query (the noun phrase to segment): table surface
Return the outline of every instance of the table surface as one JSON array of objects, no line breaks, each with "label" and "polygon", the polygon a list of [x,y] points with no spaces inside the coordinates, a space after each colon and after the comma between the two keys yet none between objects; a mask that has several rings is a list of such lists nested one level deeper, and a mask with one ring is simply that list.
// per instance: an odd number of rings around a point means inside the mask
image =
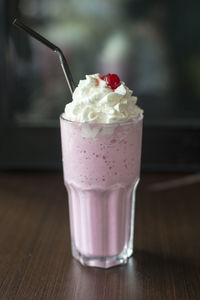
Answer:
[{"label": "table surface", "polygon": [[92,300],[119,299],[123,300],[136,299],[152,300],[167,299],[193,300],[200,299],[200,241],[199,237],[200,227],[199,217],[200,207],[200,174],[142,174],[137,193],[135,227],[134,255],[129,260],[127,265],[113,268],[106,270],[81,266],[71,255],[67,203],[67,194],[64,188],[62,174],[47,172],[0,172],[0,300],[20,299],[35,300]]}]

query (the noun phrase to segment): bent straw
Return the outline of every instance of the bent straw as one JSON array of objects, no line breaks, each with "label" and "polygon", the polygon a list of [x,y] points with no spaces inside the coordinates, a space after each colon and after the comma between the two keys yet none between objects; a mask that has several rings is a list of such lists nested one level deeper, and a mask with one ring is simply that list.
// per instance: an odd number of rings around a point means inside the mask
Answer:
[{"label": "bent straw", "polygon": [[62,69],[64,74],[71,93],[72,95],[75,88],[75,86],[71,72],[69,66],[65,57],[60,48],[55,45],[42,36],[40,34],[28,27],[20,21],[17,19],[16,18],[13,22],[13,25],[17,26],[18,28],[22,29],[28,33],[34,38],[42,43],[52,50],[58,55],[61,65]]}]

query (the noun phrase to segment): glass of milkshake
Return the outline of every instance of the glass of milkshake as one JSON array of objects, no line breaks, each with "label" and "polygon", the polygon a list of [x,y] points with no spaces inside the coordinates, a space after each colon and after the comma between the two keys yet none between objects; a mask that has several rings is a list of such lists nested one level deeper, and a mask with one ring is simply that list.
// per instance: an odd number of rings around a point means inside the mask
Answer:
[{"label": "glass of milkshake", "polygon": [[86,75],[86,80],[81,80],[73,95],[73,101],[65,106],[65,112],[60,116],[64,181],[68,192],[70,224],[72,251],[73,256],[84,265],[105,268],[126,263],[128,258],[132,255],[133,249],[135,193],[140,174],[140,168],[142,135],[143,111],[136,105],[137,99],[116,74],[108,74],[104,76],[95,73],[94,75]]}]

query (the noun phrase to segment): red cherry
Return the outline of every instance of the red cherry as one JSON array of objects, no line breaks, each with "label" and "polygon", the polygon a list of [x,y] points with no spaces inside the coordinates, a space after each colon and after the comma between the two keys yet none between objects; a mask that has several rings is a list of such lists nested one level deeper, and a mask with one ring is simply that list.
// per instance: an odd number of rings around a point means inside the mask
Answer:
[{"label": "red cherry", "polygon": [[106,81],[108,87],[109,87],[113,90],[114,90],[121,85],[120,79],[117,74],[111,74],[109,73],[103,76],[100,76],[100,78],[104,80],[105,81]]}]

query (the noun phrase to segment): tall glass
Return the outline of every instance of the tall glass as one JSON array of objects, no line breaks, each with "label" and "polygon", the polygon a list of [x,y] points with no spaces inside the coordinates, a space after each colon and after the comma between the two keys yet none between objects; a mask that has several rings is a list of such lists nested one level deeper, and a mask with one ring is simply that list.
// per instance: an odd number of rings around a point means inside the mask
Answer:
[{"label": "tall glass", "polygon": [[132,255],[133,249],[134,219],[135,195],[137,185],[139,180],[140,172],[141,149],[143,116],[141,115],[138,119],[120,123],[102,124],[72,122],[66,120],[62,114],[60,118],[61,130],[64,182],[68,192],[69,209],[72,253],[74,257],[84,265],[104,268],[108,268],[117,265],[126,263],[128,258]]}]

